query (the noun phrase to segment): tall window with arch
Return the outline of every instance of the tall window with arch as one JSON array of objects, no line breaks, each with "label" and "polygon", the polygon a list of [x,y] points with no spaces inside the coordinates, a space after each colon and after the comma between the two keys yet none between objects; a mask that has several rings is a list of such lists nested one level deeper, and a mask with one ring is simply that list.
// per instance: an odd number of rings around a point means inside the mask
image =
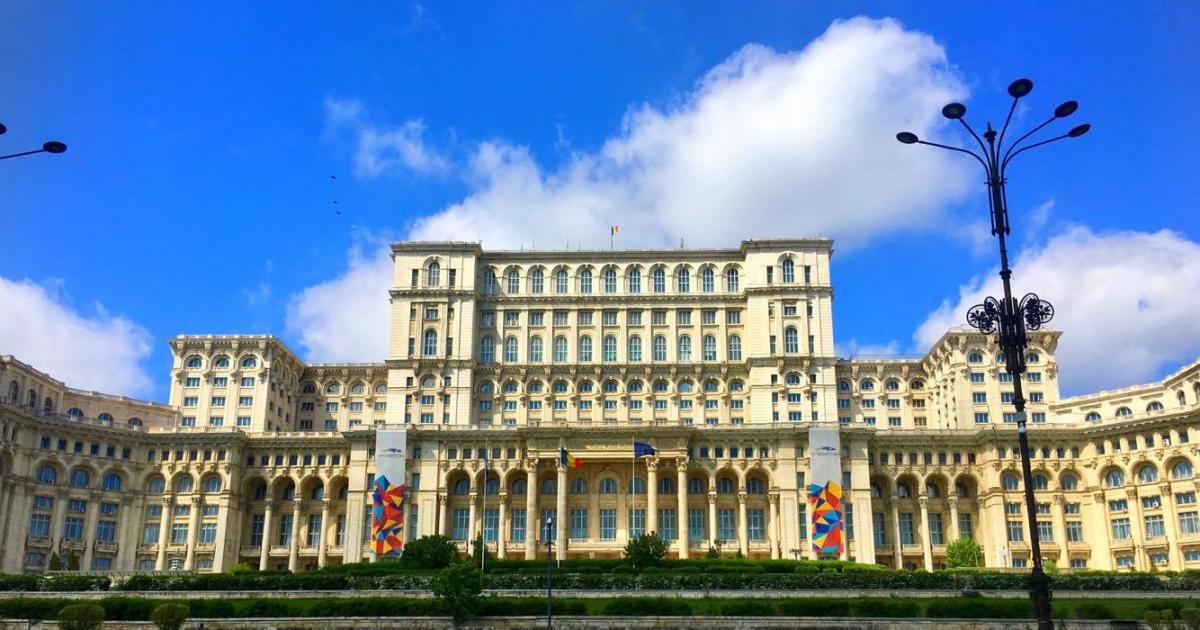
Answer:
[{"label": "tall window with arch", "polygon": [[515,295],[519,293],[520,280],[519,273],[516,269],[511,269],[506,272],[506,293],[509,295]]},{"label": "tall window with arch", "polygon": [[507,337],[504,342],[504,363],[516,363],[518,360],[518,341],[516,337]]},{"label": "tall window with arch", "polygon": [[726,272],[726,288],[727,292],[735,292],[739,291],[739,273],[737,269],[731,267]]},{"label": "tall window with arch", "polygon": [[579,341],[579,362],[591,362],[593,359],[593,345],[591,336],[583,335]]},{"label": "tall window with arch", "polygon": [[584,269],[579,273],[580,287],[580,293],[587,294],[592,293],[592,281],[593,279],[591,269]]},{"label": "tall window with arch", "polygon": [[437,352],[437,332],[433,330],[428,330],[424,332],[423,343],[423,356],[436,356]]},{"label": "tall window with arch", "polygon": [[785,329],[785,341],[784,345],[785,353],[790,354],[794,354],[799,352],[798,339],[798,333],[796,328],[790,326]]},{"label": "tall window with arch", "polygon": [[677,349],[677,360],[681,362],[691,361],[692,359],[691,355],[692,349],[690,336],[686,335],[682,335],[678,338]]},{"label": "tall window with arch", "polygon": [[564,294],[568,292],[569,288],[569,277],[567,271],[564,269],[558,269],[555,273],[555,289],[557,294]]},{"label": "tall window with arch", "polygon": [[615,293],[617,290],[617,273],[615,269],[609,268],[604,273],[604,289],[605,293]]},{"label": "tall window with arch", "polygon": [[482,338],[480,349],[480,362],[487,364],[493,363],[495,360],[495,353],[494,340],[492,336],[488,335]]},{"label": "tall window with arch", "polygon": [[717,345],[715,336],[711,335],[706,335],[703,339],[703,347],[702,349],[704,361],[717,361]]},{"label": "tall window with arch", "polygon": [[628,288],[628,292],[632,294],[637,294],[641,292],[641,272],[639,268],[630,269],[627,282]]},{"label": "tall window with arch", "polygon": [[642,360],[642,345],[640,336],[634,335],[628,339],[628,361],[637,362]]},{"label": "tall window with arch", "polygon": [[528,361],[531,362],[541,362],[543,359],[543,342],[541,336],[535,336],[530,338],[529,344]]},{"label": "tall window with arch", "polygon": [[440,280],[440,266],[438,262],[432,260],[427,267],[427,282],[428,286],[433,287],[439,286]]},{"label": "tall window with arch", "polygon": [[667,344],[665,336],[659,335],[654,337],[653,341],[652,360],[658,362],[663,362],[667,360]]},{"label": "tall window with arch", "polygon": [[737,361],[742,359],[742,352],[740,336],[735,334],[729,336],[727,343],[728,347],[728,360]]},{"label": "tall window with arch", "polygon": [[617,341],[615,336],[609,335],[603,339],[603,358],[605,362],[615,362],[617,359]]},{"label": "tall window with arch", "polygon": [[495,269],[489,269],[485,271],[483,287],[485,295],[495,295],[497,292],[497,279]]},{"label": "tall window with arch", "polygon": [[656,293],[664,293],[666,289],[665,270],[661,267],[659,267],[654,269],[652,273],[653,291]]},{"label": "tall window with arch", "polygon": [[795,280],[794,276],[795,274],[795,264],[794,260],[790,258],[785,258],[782,263],[782,274],[784,283],[793,283]]},{"label": "tall window with arch", "polygon": [[532,270],[530,277],[530,292],[534,294],[540,294],[544,292],[544,272],[539,268]]},{"label": "tall window with arch", "polygon": [[557,336],[554,341],[554,362],[563,363],[568,360],[568,343],[566,337],[562,336]]},{"label": "tall window with arch", "polygon": [[711,267],[707,267],[702,270],[701,274],[702,292],[710,293],[715,290],[714,273],[713,269]]},{"label": "tall window with arch", "polygon": [[677,276],[677,292],[682,293],[686,293],[690,292],[690,271],[686,268],[679,268]]}]

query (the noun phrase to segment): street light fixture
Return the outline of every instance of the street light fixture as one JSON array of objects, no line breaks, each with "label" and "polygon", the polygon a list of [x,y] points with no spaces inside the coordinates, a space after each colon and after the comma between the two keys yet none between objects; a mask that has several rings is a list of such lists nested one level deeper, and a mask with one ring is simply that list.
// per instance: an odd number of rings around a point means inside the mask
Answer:
[{"label": "street light fixture", "polygon": [[992,235],[998,239],[1004,297],[999,300],[990,296],[981,304],[972,307],[967,314],[968,323],[986,335],[999,331],[999,344],[1005,356],[1006,370],[1012,377],[1014,391],[1012,403],[1015,409],[1033,566],[1028,581],[1039,630],[1052,630],[1050,582],[1043,569],[1030,462],[1022,376],[1026,369],[1025,351],[1028,345],[1027,331],[1036,331],[1054,316],[1053,306],[1030,292],[1018,301],[1012,295],[1006,238],[1011,233],[1005,191],[1007,166],[1016,156],[1031,149],[1067,138],[1078,138],[1090,130],[1090,124],[1080,124],[1064,134],[1022,146],[1022,142],[1054,121],[1072,115],[1078,108],[1077,101],[1067,101],[1059,105],[1049,119],[1038,125],[1005,148],[1004,139],[1018,101],[1032,91],[1033,83],[1028,79],[1019,79],[1008,86],[1008,93],[1013,99],[1003,127],[998,135],[989,122],[982,139],[965,120],[966,107],[959,103],[947,104],[941,112],[946,119],[959,121],[978,144],[980,151],[923,141],[913,132],[900,132],[895,138],[904,145],[923,144],[970,155],[978,161],[986,172]]},{"label": "street light fixture", "polygon": [[547,628],[552,628],[552,571],[553,567],[552,558],[552,546],[554,542],[552,539],[552,534],[554,530],[553,516],[547,516],[545,521],[544,540],[546,541],[547,553],[547,571],[546,575],[547,595]]},{"label": "street light fixture", "polygon": [[[0,155],[0,160],[30,155],[40,153],[60,154],[66,151],[67,147],[65,143],[58,141],[48,141],[43,144],[41,149],[33,150],[5,155]],[[7,127],[0,122],[0,136],[7,132]]]}]

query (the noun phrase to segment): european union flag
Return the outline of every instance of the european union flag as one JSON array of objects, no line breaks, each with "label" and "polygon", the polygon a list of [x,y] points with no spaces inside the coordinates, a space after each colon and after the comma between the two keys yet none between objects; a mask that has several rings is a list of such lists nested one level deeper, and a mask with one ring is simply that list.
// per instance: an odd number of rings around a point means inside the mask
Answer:
[{"label": "european union flag", "polygon": [[650,444],[634,441],[634,456],[635,458],[653,455],[656,455],[656,451]]}]

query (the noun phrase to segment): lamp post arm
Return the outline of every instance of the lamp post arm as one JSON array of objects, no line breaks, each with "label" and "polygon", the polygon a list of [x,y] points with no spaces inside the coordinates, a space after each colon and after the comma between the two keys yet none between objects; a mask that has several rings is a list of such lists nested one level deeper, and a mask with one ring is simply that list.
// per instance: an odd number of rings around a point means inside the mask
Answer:
[{"label": "lamp post arm", "polygon": [[1000,169],[1002,177],[1006,169],[1008,163],[1018,155],[1024,152],[1034,148],[1067,138],[1069,137],[1069,134],[1064,134],[1023,147],[1007,156],[1005,158],[1001,165]]},{"label": "lamp post arm", "polygon": [[1052,117],[1045,121],[1024,134],[1013,143],[1005,152],[1003,162],[1007,162],[1017,148],[1021,143],[1023,141],[1057,119],[1057,117]]},{"label": "lamp post arm", "polygon": [[[989,156],[988,151],[982,140],[969,124],[965,120],[964,118],[958,118],[959,122],[963,125],[977,142],[981,150],[985,156]],[[988,161],[991,162],[990,155]],[[987,164],[985,164],[985,168],[987,168]]]},{"label": "lamp post arm", "polygon": [[12,154],[0,156],[0,160],[5,159],[13,158],[35,154],[45,152],[45,149],[37,149],[39,150],[34,150]]},{"label": "lamp post arm", "polygon": [[1004,124],[1001,131],[997,145],[997,151],[1001,151],[1003,148],[1004,139],[1015,109],[1018,99],[1014,97]]},{"label": "lamp post arm", "polygon": [[979,155],[972,151],[965,149],[921,140],[916,143],[941,148],[948,150],[967,154],[975,158],[983,167],[986,173],[990,173],[987,163]]}]

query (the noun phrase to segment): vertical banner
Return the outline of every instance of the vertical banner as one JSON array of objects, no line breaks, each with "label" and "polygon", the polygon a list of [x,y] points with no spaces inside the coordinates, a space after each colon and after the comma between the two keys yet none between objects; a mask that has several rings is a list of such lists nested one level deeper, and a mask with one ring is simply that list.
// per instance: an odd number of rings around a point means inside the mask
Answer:
[{"label": "vertical banner", "polygon": [[812,551],[818,556],[840,556],[845,546],[843,519],[844,509],[842,505],[843,489],[841,484],[842,474],[840,460],[840,440],[838,427],[812,426],[809,430],[810,465],[808,494]]},{"label": "vertical banner", "polygon": [[392,430],[377,429],[376,434],[375,478],[372,490],[372,545],[377,557],[401,552],[404,542],[404,517],[407,442],[406,429]]}]

